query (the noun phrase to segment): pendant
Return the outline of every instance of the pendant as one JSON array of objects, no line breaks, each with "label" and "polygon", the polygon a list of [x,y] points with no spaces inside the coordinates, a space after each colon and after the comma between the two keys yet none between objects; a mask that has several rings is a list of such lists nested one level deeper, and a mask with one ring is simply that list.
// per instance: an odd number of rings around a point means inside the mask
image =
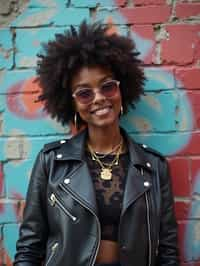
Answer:
[{"label": "pendant", "polygon": [[112,170],[107,168],[103,168],[100,174],[100,178],[103,180],[111,180],[112,178]]}]

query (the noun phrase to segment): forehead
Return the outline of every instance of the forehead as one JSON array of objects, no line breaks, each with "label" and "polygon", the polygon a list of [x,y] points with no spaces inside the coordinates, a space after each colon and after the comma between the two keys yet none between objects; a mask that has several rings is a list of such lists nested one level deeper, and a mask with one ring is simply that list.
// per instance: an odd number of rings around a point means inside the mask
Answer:
[{"label": "forehead", "polygon": [[100,66],[86,67],[87,66],[80,68],[73,76],[71,83],[72,88],[76,87],[80,85],[87,84],[95,85],[96,83],[100,82],[109,77],[111,77],[113,76],[111,71],[108,69]]}]

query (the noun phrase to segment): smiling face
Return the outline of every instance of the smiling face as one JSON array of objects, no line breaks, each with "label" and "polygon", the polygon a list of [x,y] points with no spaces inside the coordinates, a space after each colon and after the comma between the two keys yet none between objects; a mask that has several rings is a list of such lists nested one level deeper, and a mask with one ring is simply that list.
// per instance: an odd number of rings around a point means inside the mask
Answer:
[{"label": "smiling face", "polygon": [[90,103],[86,104],[79,101],[76,97],[74,98],[76,111],[78,112],[82,120],[87,124],[90,129],[94,128],[114,126],[118,126],[120,109],[122,104],[121,100],[121,96],[119,87],[117,87],[117,91],[113,96],[108,98],[101,93],[99,89],[104,84],[114,79],[113,75],[109,70],[102,67],[94,66],[96,67],[83,67],[76,73],[72,79],[71,83],[72,93],[76,92],[84,88],[88,88],[94,91],[94,99]]}]

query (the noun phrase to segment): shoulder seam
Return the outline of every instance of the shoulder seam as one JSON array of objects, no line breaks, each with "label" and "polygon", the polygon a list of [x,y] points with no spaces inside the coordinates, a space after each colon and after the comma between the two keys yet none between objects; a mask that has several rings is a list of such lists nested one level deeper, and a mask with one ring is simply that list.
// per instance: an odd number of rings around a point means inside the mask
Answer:
[{"label": "shoulder seam", "polygon": [[155,150],[152,148],[146,145],[139,143],[139,145],[140,147],[148,152],[153,154],[159,157],[163,160],[165,159],[164,155],[159,152],[160,151]]},{"label": "shoulder seam", "polygon": [[44,145],[42,150],[44,151],[42,152],[47,152],[51,150],[53,150],[59,148],[62,144],[66,142],[65,140],[59,140],[54,142],[48,143]]}]

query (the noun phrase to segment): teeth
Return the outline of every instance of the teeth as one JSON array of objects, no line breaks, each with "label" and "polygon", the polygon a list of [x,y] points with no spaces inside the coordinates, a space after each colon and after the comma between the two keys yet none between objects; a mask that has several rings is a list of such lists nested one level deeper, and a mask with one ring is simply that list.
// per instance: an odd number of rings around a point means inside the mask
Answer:
[{"label": "teeth", "polygon": [[100,109],[96,111],[95,112],[96,115],[103,115],[108,113],[109,112],[109,108],[107,106],[106,108]]}]

